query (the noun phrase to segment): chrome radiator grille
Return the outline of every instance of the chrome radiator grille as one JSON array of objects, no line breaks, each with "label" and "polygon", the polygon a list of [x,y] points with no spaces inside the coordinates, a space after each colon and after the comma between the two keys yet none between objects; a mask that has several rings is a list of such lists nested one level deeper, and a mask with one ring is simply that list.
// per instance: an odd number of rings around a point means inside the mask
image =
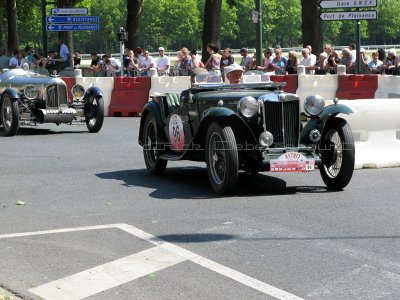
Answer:
[{"label": "chrome radiator grille", "polygon": [[299,115],[300,117],[299,108],[299,100],[292,101],[282,102],[265,101],[264,104],[265,110],[266,130],[272,133],[274,138],[274,142],[271,147],[297,147],[299,144],[299,134],[300,126]]},{"label": "chrome radiator grille", "polygon": [[62,84],[51,84],[53,85],[49,85],[46,89],[47,98],[47,102],[46,107],[49,108],[58,108],[58,107],[67,105],[67,93],[66,86]]}]

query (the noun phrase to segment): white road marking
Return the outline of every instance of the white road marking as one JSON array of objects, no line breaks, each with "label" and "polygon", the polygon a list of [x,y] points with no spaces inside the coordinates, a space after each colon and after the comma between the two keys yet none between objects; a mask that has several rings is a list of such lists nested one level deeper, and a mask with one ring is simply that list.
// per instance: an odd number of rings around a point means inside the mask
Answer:
[{"label": "white road marking", "polygon": [[28,290],[29,291],[47,300],[79,300],[96,294],[152,273],[185,261],[186,259],[167,250],[161,247],[154,247],[147,250],[116,260],[84,271]]},{"label": "white road marking", "polygon": [[21,237],[50,234],[59,233],[63,233],[72,232],[83,231],[94,230],[103,229],[118,228],[119,224],[108,224],[106,225],[89,226],[81,227],[77,227],[61,229],[51,230],[40,231],[30,232],[19,233],[9,234],[0,235],[0,239],[12,238]]},{"label": "white road marking", "polygon": [[[61,299],[78,300],[119,285],[154,272],[153,268],[159,268],[159,270],[183,261],[188,260],[199,265],[261,292],[280,300],[305,300],[302,298],[237,271],[170,243],[128,224],[110,224],[104,225],[80,227],[41,231],[0,235],[0,239],[30,236],[91,230],[117,228],[153,244],[159,246],[142,252],[75,274],[28,290],[46,299],[56,300]],[[141,262],[137,255],[141,256],[147,251],[150,253],[160,251],[159,249],[163,249],[162,253],[156,255],[152,258]],[[143,269],[136,270],[135,262]],[[127,263],[131,265],[127,270],[123,265]],[[171,264],[163,267],[162,261],[164,265],[169,263]],[[44,294],[53,292],[56,294]],[[139,275],[141,271],[143,275]],[[127,280],[128,277],[132,279]]]},{"label": "white road marking", "polygon": [[259,291],[263,293],[281,300],[304,300],[304,299],[285,291],[263,282],[237,271],[210,260],[185,249],[172,244],[128,224],[120,224],[122,225],[117,225],[117,227],[133,235],[163,248],[171,252],[181,256],[201,266],[211,270]]}]

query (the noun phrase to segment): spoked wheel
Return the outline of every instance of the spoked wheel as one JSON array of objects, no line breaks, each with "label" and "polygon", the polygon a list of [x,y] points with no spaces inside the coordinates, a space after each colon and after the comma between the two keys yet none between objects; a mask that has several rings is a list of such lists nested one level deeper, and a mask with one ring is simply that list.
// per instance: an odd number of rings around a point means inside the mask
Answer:
[{"label": "spoked wheel", "polygon": [[92,97],[89,98],[89,104],[87,108],[88,112],[86,115],[85,119],[87,127],[89,131],[89,132],[94,133],[99,132],[103,124],[104,118],[104,101],[102,97],[96,98],[92,96]]},{"label": "spoked wheel", "polygon": [[222,127],[215,123],[212,123],[208,129],[206,139],[206,159],[208,176],[212,187],[215,192],[219,194],[230,194],[234,189],[237,182],[239,161],[238,157],[238,153],[235,136],[231,127],[227,126]]},{"label": "spoked wheel", "polygon": [[19,107],[17,101],[13,102],[11,98],[7,93],[3,97],[1,108],[1,117],[4,134],[7,136],[13,136],[17,133],[19,126]]},{"label": "spoked wheel", "polygon": [[160,149],[157,149],[157,136],[156,125],[153,116],[150,114],[148,114],[145,120],[143,134],[143,153],[146,167],[150,174],[157,175],[161,174],[165,171],[167,164],[167,160],[161,159],[159,157],[159,153]]},{"label": "spoked wheel", "polygon": [[347,121],[341,118],[334,118],[329,120],[325,126],[323,135],[321,141],[321,158],[323,165],[320,169],[321,176],[328,188],[338,190],[342,189],[347,186],[351,179],[353,174],[355,159],[355,149],[353,137],[350,127],[347,122]]}]

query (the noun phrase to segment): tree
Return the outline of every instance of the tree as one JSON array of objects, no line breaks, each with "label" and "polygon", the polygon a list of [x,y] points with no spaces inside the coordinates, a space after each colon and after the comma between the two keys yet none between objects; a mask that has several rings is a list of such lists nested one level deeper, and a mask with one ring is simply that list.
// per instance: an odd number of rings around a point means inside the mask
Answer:
[{"label": "tree", "polygon": [[7,8],[8,30],[8,50],[18,50],[19,48],[19,41],[17,27],[17,15],[16,0],[7,0]]},{"label": "tree", "polygon": [[127,0],[127,17],[126,28],[128,32],[128,38],[127,47],[131,49],[135,48],[138,44],[140,27],[140,23],[142,15],[142,12],[143,0]]},{"label": "tree", "polygon": [[208,59],[209,55],[207,51],[207,43],[213,43],[220,47],[221,43],[221,22],[222,4],[222,0],[206,0],[205,3],[204,19],[203,23],[202,45],[203,43],[202,50],[202,59],[204,63]]},{"label": "tree", "polygon": [[311,45],[314,53],[321,53],[323,49],[322,22],[320,18],[319,0],[301,0],[302,10],[302,26],[303,42],[303,46]]}]

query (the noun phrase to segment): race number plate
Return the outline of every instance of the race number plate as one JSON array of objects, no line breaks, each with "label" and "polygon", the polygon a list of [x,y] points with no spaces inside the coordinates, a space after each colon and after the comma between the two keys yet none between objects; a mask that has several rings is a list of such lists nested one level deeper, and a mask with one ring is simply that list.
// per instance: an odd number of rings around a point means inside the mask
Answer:
[{"label": "race number plate", "polygon": [[306,156],[301,153],[297,152],[289,152],[282,154],[278,159],[270,160],[270,172],[306,172],[315,170],[315,160],[311,158],[307,158]]}]

